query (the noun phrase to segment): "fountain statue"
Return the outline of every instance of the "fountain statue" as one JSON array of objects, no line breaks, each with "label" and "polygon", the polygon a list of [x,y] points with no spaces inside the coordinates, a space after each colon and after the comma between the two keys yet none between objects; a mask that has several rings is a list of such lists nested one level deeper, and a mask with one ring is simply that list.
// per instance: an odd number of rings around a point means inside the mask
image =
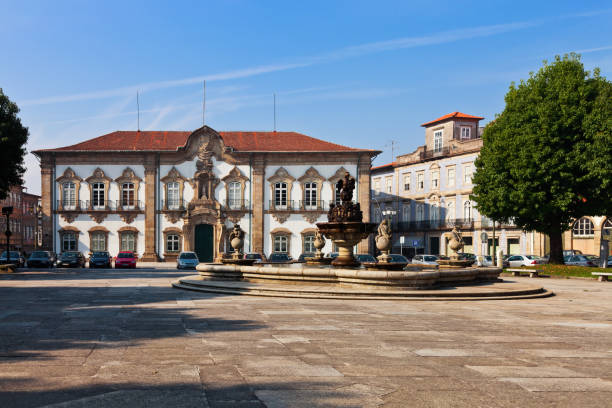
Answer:
[{"label": "fountain statue", "polygon": [[330,258],[325,258],[323,255],[322,248],[326,245],[326,241],[324,237],[318,229],[315,231],[315,235],[313,244],[316,250],[314,257],[310,257],[304,258],[308,264],[328,264],[333,260]]},{"label": "fountain statue", "polygon": [[449,268],[453,268],[466,267],[471,265],[472,261],[463,259],[463,260],[459,257],[458,253],[464,246],[464,242],[461,233],[455,224],[451,232],[452,236],[449,242],[449,248],[455,253],[450,256],[450,259],[445,260],[443,259],[438,260],[438,264],[445,267]]},{"label": "fountain statue", "polygon": [[406,265],[406,263],[391,263],[391,256],[389,255],[392,245],[392,233],[388,219],[384,218],[378,227],[377,235],[375,238],[376,247],[382,254],[377,258],[379,262],[364,262],[362,265],[368,269],[387,270],[402,270]]},{"label": "fountain statue", "polygon": [[355,260],[353,253],[353,247],[363,239],[367,238],[376,228],[376,224],[363,222],[363,216],[359,203],[353,203],[353,193],[355,186],[355,179],[347,172],[344,177],[337,182],[336,187],[340,192],[341,204],[337,205],[331,204],[328,214],[328,222],[320,223],[316,224],[321,233],[332,240],[339,248],[339,255],[332,262],[332,266],[360,266],[359,262]]},{"label": "fountain statue", "polygon": [[257,260],[253,259],[243,259],[243,251],[245,231],[241,229],[239,224],[235,224],[232,230],[229,235],[230,244],[234,250],[233,255],[232,253],[230,258],[226,252],[226,256],[221,259],[222,263],[226,264],[247,265],[251,265]]}]

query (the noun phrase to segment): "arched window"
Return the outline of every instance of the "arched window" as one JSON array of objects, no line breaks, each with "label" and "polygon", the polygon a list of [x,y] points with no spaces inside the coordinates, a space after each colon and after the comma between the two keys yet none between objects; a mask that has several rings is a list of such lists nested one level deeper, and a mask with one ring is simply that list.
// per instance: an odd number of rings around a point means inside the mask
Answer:
[{"label": "arched window", "polygon": [[464,202],[464,211],[463,218],[467,221],[471,221],[472,219],[472,205],[471,201],[468,200]]},{"label": "arched window", "polygon": [[179,191],[179,182],[167,182],[167,209],[179,209],[180,200]]},{"label": "arched window", "polygon": [[62,204],[64,209],[75,209],[76,205],[76,184],[73,182],[64,182],[63,185],[63,200]]},{"label": "arched window", "polygon": [[179,252],[180,250],[180,239],[179,235],[175,234],[168,234],[166,240],[166,252],[170,253],[171,252]]},{"label": "arched window", "polygon": [[106,235],[105,233],[100,231],[101,232],[95,232],[91,233],[91,239],[90,246],[91,246],[90,250],[93,252],[102,251],[106,251]]},{"label": "arched window", "polygon": [[455,202],[453,201],[448,201],[446,205],[446,220],[449,221],[454,221],[455,217]]},{"label": "arched window", "polygon": [[122,197],[121,204],[124,209],[135,209],[135,192],[134,183],[127,182],[122,184]]},{"label": "arched window", "polygon": [[288,240],[287,236],[283,235],[277,235],[275,236],[274,237],[274,252],[288,253]]},{"label": "arched window", "polygon": [[438,203],[434,203],[430,205],[430,219],[434,224],[438,222],[439,218],[439,205]]},{"label": "arched window", "polygon": [[77,248],[77,243],[75,233],[71,232],[66,232],[62,234],[62,252],[69,251],[75,251]]},{"label": "arched window", "polygon": [[228,198],[229,202],[228,204],[230,209],[241,209],[241,182],[230,182],[228,185]]},{"label": "arched window", "polygon": [[283,182],[279,182],[274,184],[274,207],[278,209],[287,209],[287,183]]},{"label": "arched window", "polygon": [[586,217],[582,217],[574,223],[573,230],[573,236],[594,236],[594,227],[593,223],[590,219]]},{"label": "arched window", "polygon": [[424,219],[424,208],[423,203],[417,203],[416,206],[416,221],[419,222],[423,221]]},{"label": "arched window", "polygon": [[135,233],[131,231],[124,231],[121,233],[120,250],[121,251],[134,251],[135,253],[136,248],[136,244]]}]

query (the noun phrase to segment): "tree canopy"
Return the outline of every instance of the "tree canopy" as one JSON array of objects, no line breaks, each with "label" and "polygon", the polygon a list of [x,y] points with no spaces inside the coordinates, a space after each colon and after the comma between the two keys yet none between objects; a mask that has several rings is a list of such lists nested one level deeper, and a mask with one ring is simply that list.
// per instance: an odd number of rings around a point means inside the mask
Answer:
[{"label": "tree canopy", "polygon": [[19,108],[4,93],[0,87],[0,199],[5,199],[11,186],[22,184],[22,177],[25,171],[24,162],[24,157],[27,152],[25,148],[29,136],[28,128],[23,126],[18,116]]},{"label": "tree canopy", "polygon": [[562,263],[561,233],[570,228],[574,220],[586,215],[612,215],[612,83],[601,77],[598,68],[592,73],[585,70],[578,54],[570,54],[563,57],[557,56],[552,64],[545,62],[540,70],[518,84],[512,83],[505,97],[506,108],[483,131],[483,147],[475,163],[476,169],[473,179],[475,185],[472,197],[481,213],[496,221],[511,221],[525,230],[535,230],[549,235],[551,246],[551,262]]}]

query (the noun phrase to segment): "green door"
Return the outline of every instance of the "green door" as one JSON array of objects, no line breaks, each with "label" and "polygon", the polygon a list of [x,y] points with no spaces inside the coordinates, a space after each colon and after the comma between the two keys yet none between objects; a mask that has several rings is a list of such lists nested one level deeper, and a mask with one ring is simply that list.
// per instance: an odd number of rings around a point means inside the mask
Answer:
[{"label": "green door", "polygon": [[206,224],[200,224],[195,226],[195,251],[198,257],[200,262],[213,262],[213,247],[214,243],[213,236],[213,226]]}]

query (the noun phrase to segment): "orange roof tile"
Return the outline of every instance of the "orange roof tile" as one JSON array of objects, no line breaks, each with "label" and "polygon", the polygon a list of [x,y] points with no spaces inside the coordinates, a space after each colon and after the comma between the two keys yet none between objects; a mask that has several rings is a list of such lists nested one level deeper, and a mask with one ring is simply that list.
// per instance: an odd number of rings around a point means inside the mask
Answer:
[{"label": "orange roof tile", "polygon": [[[43,149],[35,152],[113,151],[175,151],[186,144],[189,137],[193,132],[187,131],[116,131],[111,133],[72,145],[53,149]],[[236,151],[263,152],[293,152],[308,151],[312,152],[343,151],[372,151],[374,150],[352,148],[328,142],[295,132],[281,132],[223,131],[220,134],[226,146],[231,147]]]},{"label": "orange roof tile", "polygon": [[396,162],[391,162],[386,164],[374,167],[371,167],[370,171],[374,170],[377,170],[389,167],[392,167],[396,165]]},{"label": "orange roof tile", "polygon": [[463,119],[482,120],[485,118],[466,114],[459,112],[453,112],[448,114],[431,121],[424,123],[420,126],[424,127],[453,118]]}]

